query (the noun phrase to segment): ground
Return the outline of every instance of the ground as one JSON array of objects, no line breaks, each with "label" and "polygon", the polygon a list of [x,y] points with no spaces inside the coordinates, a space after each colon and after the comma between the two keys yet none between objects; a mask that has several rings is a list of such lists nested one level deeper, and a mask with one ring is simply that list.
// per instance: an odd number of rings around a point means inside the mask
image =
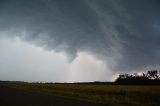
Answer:
[{"label": "ground", "polygon": [[98,104],[87,102],[70,99],[65,98],[61,97],[53,96],[40,93],[27,91],[23,90],[19,90],[11,88],[1,87],[0,88],[0,106],[105,106],[101,104]]},{"label": "ground", "polygon": [[14,82],[0,82],[0,106],[53,106],[101,106],[105,105],[106,106],[159,106],[160,102],[160,85],[124,85],[104,84],[95,84],[91,83],[85,84],[79,84],[57,83],[36,83]]}]

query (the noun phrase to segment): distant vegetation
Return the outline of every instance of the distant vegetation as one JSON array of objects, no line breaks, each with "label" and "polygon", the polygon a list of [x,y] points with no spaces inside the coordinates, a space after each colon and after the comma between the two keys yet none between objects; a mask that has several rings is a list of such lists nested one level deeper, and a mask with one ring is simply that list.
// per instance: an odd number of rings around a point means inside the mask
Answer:
[{"label": "distant vegetation", "polygon": [[127,74],[123,74],[119,75],[119,77],[115,80],[115,84],[126,85],[159,85],[160,83],[160,72],[156,70],[152,70],[150,71],[149,71],[145,73],[141,73]]}]

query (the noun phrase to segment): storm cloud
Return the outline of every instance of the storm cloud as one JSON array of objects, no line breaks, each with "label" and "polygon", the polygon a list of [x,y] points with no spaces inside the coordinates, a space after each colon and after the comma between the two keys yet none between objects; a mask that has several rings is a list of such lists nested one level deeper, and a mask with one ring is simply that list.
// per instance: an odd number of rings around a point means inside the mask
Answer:
[{"label": "storm cloud", "polygon": [[17,36],[22,40],[33,44],[39,47],[45,48],[45,50],[58,52],[62,52],[66,53],[70,61],[74,61],[74,60],[79,52],[87,52],[95,56],[96,58],[105,62],[109,68],[111,70],[116,72],[140,70],[146,67],[158,66],[160,62],[160,4],[159,0],[135,0],[131,1],[121,0],[0,0],[0,36],[17,37]]}]

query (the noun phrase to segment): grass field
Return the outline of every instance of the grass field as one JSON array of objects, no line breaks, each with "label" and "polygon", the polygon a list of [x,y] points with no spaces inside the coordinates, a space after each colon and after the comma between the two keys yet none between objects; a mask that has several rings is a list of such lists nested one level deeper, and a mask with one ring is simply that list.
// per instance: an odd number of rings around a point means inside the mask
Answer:
[{"label": "grass field", "polygon": [[0,84],[2,86],[6,86],[12,88],[24,90],[28,90],[28,91],[44,93],[50,95],[60,96],[68,98],[77,99],[79,100],[92,102],[106,104],[116,106],[126,106],[124,105],[133,106],[159,106],[160,104],[160,86],[132,86],[112,85],[104,85],[84,84],[52,84],[32,83],[8,83],[6,84]]}]

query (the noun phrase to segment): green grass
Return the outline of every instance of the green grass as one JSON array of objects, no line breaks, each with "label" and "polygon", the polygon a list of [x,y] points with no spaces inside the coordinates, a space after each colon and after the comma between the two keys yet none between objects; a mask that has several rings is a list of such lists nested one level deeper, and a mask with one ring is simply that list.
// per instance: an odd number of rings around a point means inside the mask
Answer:
[{"label": "green grass", "polygon": [[17,83],[12,84],[5,84],[5,86],[6,86],[18,89],[28,90],[30,91],[43,93],[51,95],[62,96],[67,98],[71,98],[81,100],[88,101],[92,102],[99,103],[107,104],[115,106],[123,106],[127,105],[132,106],[159,106],[160,102],[160,86],[131,86],[111,85],[95,85],[79,84],[81,85],[75,84],[43,84],[21,83]]}]

